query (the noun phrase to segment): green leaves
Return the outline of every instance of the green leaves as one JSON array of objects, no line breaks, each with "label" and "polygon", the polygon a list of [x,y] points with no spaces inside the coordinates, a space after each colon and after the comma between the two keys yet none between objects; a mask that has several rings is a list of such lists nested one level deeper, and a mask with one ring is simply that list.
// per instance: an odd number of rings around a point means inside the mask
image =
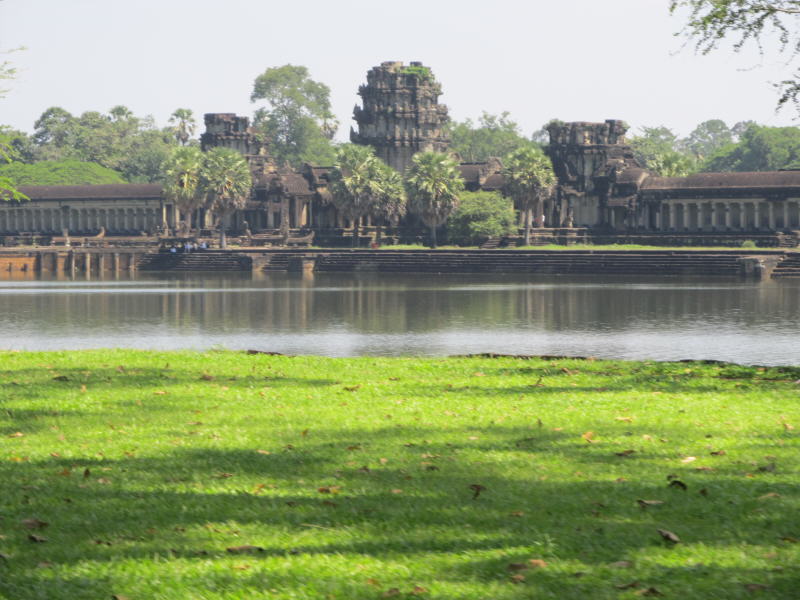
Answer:
[{"label": "green leaves", "polygon": [[325,84],[312,80],[306,67],[288,64],[283,66],[270,68],[256,78],[251,96],[251,102],[265,100],[269,105],[256,110],[255,121],[269,139],[270,151],[278,163],[288,162],[296,166],[306,162],[329,165],[333,158],[333,148],[330,142],[339,126],[333,114],[330,103],[330,89]]},{"label": "green leaves", "polygon": [[436,244],[436,228],[443,223],[458,206],[460,197],[464,190],[464,183],[455,158],[446,154],[434,152],[420,152],[415,155],[406,176],[406,187],[409,197],[409,209],[431,228],[434,248]]}]

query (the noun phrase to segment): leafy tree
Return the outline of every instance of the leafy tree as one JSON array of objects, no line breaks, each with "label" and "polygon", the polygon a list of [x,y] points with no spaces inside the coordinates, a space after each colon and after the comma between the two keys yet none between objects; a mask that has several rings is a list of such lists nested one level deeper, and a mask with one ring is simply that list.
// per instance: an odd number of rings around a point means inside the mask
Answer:
[{"label": "leafy tree", "polygon": [[497,193],[480,191],[481,192],[466,192],[461,195],[458,207],[450,216],[447,221],[448,240],[452,242],[464,246],[478,245],[490,237],[502,236],[513,232],[515,225],[515,213],[511,200]]},{"label": "leafy tree", "polygon": [[222,249],[227,247],[225,228],[225,220],[228,215],[244,208],[249,197],[252,184],[252,176],[246,160],[239,153],[232,149],[219,147],[205,153],[202,167],[201,186],[211,211],[216,215],[220,233],[220,245]]},{"label": "leafy tree", "polygon": [[681,144],[699,160],[702,160],[713,154],[721,148],[733,142],[734,137],[733,133],[724,121],[717,119],[712,119],[699,124]]},{"label": "leafy tree", "polygon": [[338,125],[332,113],[330,102],[330,89],[325,84],[312,80],[306,67],[287,64],[281,67],[270,68],[256,78],[251,96],[251,102],[266,101],[268,106],[257,109],[254,122],[263,132],[270,146],[271,154],[280,162],[286,161],[295,166],[308,162],[319,164],[331,164],[336,158],[331,142]]},{"label": "leafy tree", "polygon": [[[11,62],[7,60],[0,61],[0,82],[11,80],[16,77],[17,69],[13,66]],[[9,50],[0,51],[0,54],[8,54],[25,49],[21,47]],[[0,98],[4,98],[5,96],[10,90],[9,88],[4,88],[0,87]]]},{"label": "leafy tree", "polygon": [[655,174],[667,177],[680,176],[685,176],[697,170],[696,162],[693,156],[680,150],[682,144],[674,133],[668,127],[661,126],[657,127],[643,127],[641,135],[633,137],[630,142],[634,155],[638,162]]},{"label": "leafy tree", "polygon": [[64,161],[42,161],[32,164],[14,162],[0,166],[0,177],[6,177],[18,186],[27,185],[89,185],[125,183],[124,179],[117,172],[94,163],[71,160]]},{"label": "leafy tree", "polygon": [[40,160],[58,159],[69,158],[64,155],[76,146],[78,134],[78,121],[71,113],[60,107],[51,107],[44,111],[40,117],[35,121],[33,139],[34,143],[39,149],[37,153]]},{"label": "leafy tree", "polygon": [[709,159],[703,167],[703,171],[766,171],[800,167],[800,130],[795,127],[772,127],[752,125],[742,135],[741,140],[736,144],[731,144],[721,149]]},{"label": "leafy tree", "polygon": [[0,125],[0,138],[6,146],[6,152],[10,160],[28,163],[34,162],[35,158],[35,147],[31,138],[27,133],[22,131],[13,129],[9,127]]},{"label": "leafy tree", "polygon": [[504,112],[499,115],[493,115],[483,111],[476,127],[472,120],[468,119],[462,122],[453,122],[448,125],[448,131],[451,138],[450,150],[460,156],[464,161],[471,162],[485,161],[490,157],[501,157],[518,148],[534,146],[534,143],[523,136],[517,123],[510,118],[510,113]]},{"label": "leafy tree", "polygon": [[[688,22],[682,33],[690,40],[694,40],[696,51],[706,54],[719,48],[726,39],[733,38],[733,49],[738,52],[750,43],[755,44],[763,54],[762,40],[776,36],[779,43],[778,52],[790,55],[790,62],[800,54],[800,39],[796,27],[796,18],[800,13],[800,0],[670,0],[669,10],[673,14],[688,10]],[[793,78],[775,84],[780,90],[778,108],[790,102],[800,107],[800,70],[796,70]]]},{"label": "leafy tree", "polygon": [[[381,161],[378,161],[378,171],[379,187],[371,213],[375,218],[384,220],[394,225],[407,213],[407,195],[402,175],[396,170],[390,167]],[[379,224],[377,242],[381,243],[383,228]]]},{"label": "leafy tree", "polygon": [[528,147],[519,149],[509,154],[504,161],[504,172],[507,182],[507,191],[524,215],[525,230],[524,245],[530,245],[531,214],[533,208],[540,212],[543,201],[551,194],[556,182],[556,178],[550,160],[541,149]]},{"label": "leafy tree", "polygon": [[74,160],[97,163],[120,172],[130,182],[160,182],[163,178],[162,163],[177,144],[170,129],[158,130],[151,117],[138,118],[126,106],[114,106],[107,115],[97,111],[87,111],[76,117],[60,107],[52,107],[45,111],[35,124],[35,131],[32,138],[34,160]]},{"label": "leafy tree", "polygon": [[176,140],[180,145],[184,146],[188,144],[190,138],[194,135],[196,128],[196,123],[191,109],[179,108],[174,111],[170,117],[169,122],[172,126],[172,131]]},{"label": "leafy tree", "polygon": [[450,155],[434,152],[421,152],[414,155],[411,165],[406,174],[406,187],[408,194],[410,212],[420,217],[424,224],[430,228],[433,248],[437,248],[436,228],[443,223],[458,206],[460,197],[464,190],[464,183],[456,160]]},{"label": "leafy tree", "polygon": [[160,183],[164,181],[165,175],[165,163],[172,151],[179,147],[175,145],[175,141],[168,129],[163,130],[155,129],[149,129],[141,131],[130,139],[129,148],[119,165],[119,169],[126,180],[133,183]]},{"label": "leafy tree", "polygon": [[[0,175],[0,201],[9,200],[26,200],[29,198],[17,190],[12,179],[6,175]],[[0,131],[0,165],[4,162],[11,162],[12,158],[16,156],[16,152],[12,144],[12,137],[8,133]],[[16,70],[9,61],[0,62],[0,82],[14,78],[16,74]],[[9,90],[0,88],[0,97],[2,99]]]},{"label": "leafy tree", "polygon": [[382,163],[375,155],[372,147],[353,144],[344,144],[338,149],[335,165],[331,175],[331,186],[332,200],[337,209],[353,222],[354,227],[352,245],[357,247],[359,240],[359,222],[362,217],[374,211],[377,200],[381,193],[381,167]]},{"label": "leafy tree", "polygon": [[187,229],[191,228],[191,217],[195,210],[201,207],[205,199],[201,185],[202,170],[204,161],[202,153],[197,147],[176,147],[164,163],[165,178],[164,183],[164,195],[175,204],[182,216]]}]

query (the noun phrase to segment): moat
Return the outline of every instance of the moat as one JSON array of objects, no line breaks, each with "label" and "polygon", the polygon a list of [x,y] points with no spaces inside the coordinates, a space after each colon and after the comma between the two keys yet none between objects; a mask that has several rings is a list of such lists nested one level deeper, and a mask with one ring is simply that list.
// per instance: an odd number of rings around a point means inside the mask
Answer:
[{"label": "moat", "polygon": [[575,355],[627,359],[715,359],[749,364],[800,365],[800,281],[752,282],[732,280],[668,279],[652,280],[546,278],[520,275],[430,276],[363,274],[277,274],[246,274],[169,276],[140,274],[132,278],[96,280],[35,278],[0,281],[0,349],[43,350],[113,347],[164,349],[218,347],[333,356],[380,355],[445,355],[490,352],[517,354]]}]

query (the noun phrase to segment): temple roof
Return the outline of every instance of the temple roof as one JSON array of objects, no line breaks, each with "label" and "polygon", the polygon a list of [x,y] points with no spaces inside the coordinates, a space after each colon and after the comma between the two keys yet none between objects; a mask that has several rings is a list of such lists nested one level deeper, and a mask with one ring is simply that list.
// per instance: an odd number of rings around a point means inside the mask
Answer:
[{"label": "temple roof", "polygon": [[160,199],[162,195],[162,186],[158,184],[104,184],[100,185],[63,185],[41,186],[21,186],[17,189],[32,200],[71,200],[94,199],[143,199],[147,198]]},{"label": "temple roof", "polygon": [[661,177],[653,176],[646,178],[641,187],[642,192],[670,191],[675,190],[701,192],[705,190],[713,191],[753,189],[779,191],[785,189],[800,188],[800,170],[787,170],[785,171],[751,172],[699,173],[684,177]]}]

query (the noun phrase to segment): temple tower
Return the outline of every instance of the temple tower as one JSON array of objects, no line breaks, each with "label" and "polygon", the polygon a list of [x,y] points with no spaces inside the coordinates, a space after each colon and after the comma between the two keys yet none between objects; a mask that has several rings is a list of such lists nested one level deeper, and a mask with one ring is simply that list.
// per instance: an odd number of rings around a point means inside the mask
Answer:
[{"label": "temple tower", "polygon": [[438,98],[441,94],[441,86],[436,81],[430,69],[419,62],[412,62],[407,67],[401,62],[390,61],[373,68],[367,73],[367,84],[359,87],[359,94],[362,98],[363,107],[355,106],[354,119],[359,127],[357,132],[351,128],[350,138],[353,143],[373,146],[378,157],[401,173],[410,165],[412,156],[421,151],[445,151],[450,143],[443,128],[448,119],[447,106],[438,104]]},{"label": "temple tower", "polygon": [[265,154],[265,147],[256,134],[255,129],[249,126],[249,118],[231,113],[208,113],[204,115],[205,131],[200,137],[202,151],[206,151],[214,147],[225,147],[233,149],[247,157]]}]

